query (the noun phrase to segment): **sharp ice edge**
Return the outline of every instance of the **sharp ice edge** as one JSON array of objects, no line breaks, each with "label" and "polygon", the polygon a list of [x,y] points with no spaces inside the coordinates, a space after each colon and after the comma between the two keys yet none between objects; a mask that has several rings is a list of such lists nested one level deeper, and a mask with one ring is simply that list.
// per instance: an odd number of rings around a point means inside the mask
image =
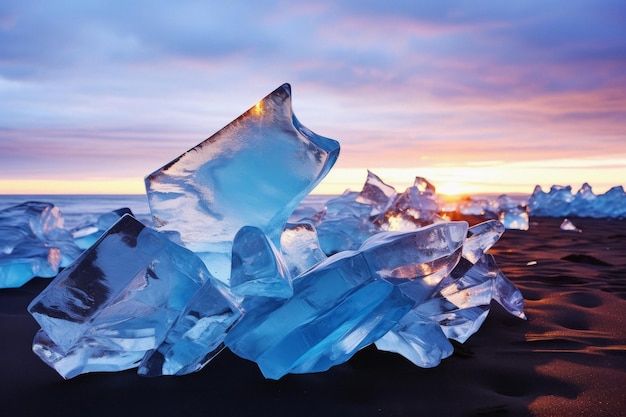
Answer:
[{"label": "sharp ice edge", "polygon": [[349,192],[327,202],[324,210],[289,219],[292,210],[331,168],[339,152],[338,142],[319,136],[300,125],[291,110],[290,87],[284,84],[218,133],[145,178],[156,231],[145,227],[126,214],[59,275],[29,306],[29,310],[42,327],[35,337],[33,351],[66,378],[93,371],[115,371],[138,366],[141,375],[187,374],[201,369],[226,346],[242,357],[255,360],[266,378],[279,378],[287,373],[318,372],[346,361],[361,348],[374,342],[380,349],[398,352],[419,366],[433,366],[451,354],[450,338],[463,341],[478,329],[488,313],[492,298],[512,314],[524,319],[522,296],[485,252],[498,240],[505,227],[495,219],[469,228],[466,222],[447,221],[433,184],[420,177],[401,195],[370,171],[361,193]]}]

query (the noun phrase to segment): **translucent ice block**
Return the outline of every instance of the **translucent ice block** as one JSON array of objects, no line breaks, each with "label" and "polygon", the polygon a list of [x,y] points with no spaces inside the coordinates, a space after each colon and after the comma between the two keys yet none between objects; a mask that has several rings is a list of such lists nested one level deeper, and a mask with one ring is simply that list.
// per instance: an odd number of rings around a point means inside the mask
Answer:
[{"label": "translucent ice block", "polygon": [[294,281],[294,296],[287,300],[274,300],[262,305],[242,318],[226,337],[225,343],[236,354],[256,362],[266,377],[276,379],[287,373],[318,372],[349,359],[357,350],[377,340],[393,327],[415,303],[401,288],[403,284],[432,280],[431,284],[424,285],[432,290],[442,277],[436,272],[448,263],[451,270],[460,255],[460,248],[467,231],[467,222],[451,222],[408,232],[389,232],[376,235],[366,241],[358,251],[345,251],[330,257]]},{"label": "translucent ice block", "polygon": [[[201,260],[190,251],[175,244],[159,233],[146,227],[129,215],[125,215],[73,263],[61,272],[29,305],[28,310],[41,326],[45,336],[38,337],[44,343],[35,342],[33,349],[47,363],[68,379],[77,374],[96,370],[120,370],[138,362],[146,351],[155,347],[191,297],[210,276]],[[107,366],[103,369],[102,362],[106,356]]]},{"label": "translucent ice block", "polygon": [[171,238],[200,255],[211,272],[220,280],[228,283],[230,268],[230,253],[233,239],[238,230],[245,226],[259,227],[278,248],[280,235],[291,213],[298,204],[330,170],[339,153],[339,142],[318,135],[301,125],[293,113],[291,105],[291,87],[284,84],[228,125],[206,140],[146,177],[145,181],[151,211],[156,229],[170,234]]}]

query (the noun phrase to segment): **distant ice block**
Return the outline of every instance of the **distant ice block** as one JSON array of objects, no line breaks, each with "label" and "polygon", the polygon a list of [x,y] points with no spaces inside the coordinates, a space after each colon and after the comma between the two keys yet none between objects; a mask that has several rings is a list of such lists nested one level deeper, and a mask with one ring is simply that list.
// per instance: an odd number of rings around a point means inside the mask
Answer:
[{"label": "distant ice block", "polygon": [[131,216],[125,215],[73,263],[63,270],[29,305],[28,310],[42,328],[33,345],[33,349],[41,359],[66,378],[93,371],[116,371],[136,366],[147,351],[155,348],[191,297],[210,276],[201,260],[191,252],[173,243],[161,234],[146,227]]},{"label": "distant ice block", "polygon": [[584,183],[576,194],[572,194],[572,187],[553,185],[547,193],[542,190],[541,186],[537,185],[529,199],[530,216],[563,217],[571,216],[580,217],[603,218],[626,218],[626,194],[622,186],[613,187],[603,194],[599,195],[593,193],[592,188],[588,183]]},{"label": "distant ice block", "polygon": [[167,233],[173,240],[199,254],[211,272],[219,279],[227,284],[230,271],[230,253],[234,236],[242,226],[253,226],[260,228],[278,248],[281,232],[291,213],[301,200],[313,189],[332,167],[339,153],[339,142],[318,135],[301,125],[293,113],[291,105],[291,87],[284,84],[228,125],[206,140],[146,177],[145,182],[154,225],[157,230]]},{"label": "distant ice block", "polygon": [[582,232],[582,230],[575,226],[569,219],[565,218],[560,225],[560,229],[562,230],[569,231]]},{"label": "distant ice block", "polygon": [[380,223],[381,230],[413,230],[442,220],[438,215],[440,208],[439,202],[436,195],[436,189],[428,180],[422,177],[416,177],[413,186],[406,189],[405,192],[398,196],[385,213]]},{"label": "distant ice block", "polygon": [[527,207],[523,205],[506,195],[501,195],[497,201],[500,212],[499,215],[499,221],[503,224],[506,229],[528,230],[529,226],[529,219]]},{"label": "distant ice block", "polygon": [[407,232],[388,232],[375,235],[364,243],[358,251],[345,251],[330,257],[294,281],[294,296],[286,301],[270,301],[244,317],[226,336],[225,344],[239,356],[255,361],[267,378],[277,379],[287,373],[320,372],[348,359],[358,350],[382,337],[411,309],[415,302],[415,294],[421,291],[428,293],[445,275],[438,272],[444,269],[451,270],[459,259],[461,247],[467,231],[467,222],[450,222]]},{"label": "distant ice block", "polygon": [[125,214],[133,215],[132,211],[128,208],[120,208],[120,209],[99,215],[93,223],[83,224],[69,231],[70,232],[75,244],[81,249],[86,249],[94,244],[102,235],[107,230]]},{"label": "distant ice block", "polygon": [[50,203],[40,202],[27,202],[0,210],[0,288],[19,287],[36,276],[49,278],[56,275],[59,268],[67,265],[80,254],[81,250],[74,244],[68,231],[63,228],[64,220],[59,208]]}]

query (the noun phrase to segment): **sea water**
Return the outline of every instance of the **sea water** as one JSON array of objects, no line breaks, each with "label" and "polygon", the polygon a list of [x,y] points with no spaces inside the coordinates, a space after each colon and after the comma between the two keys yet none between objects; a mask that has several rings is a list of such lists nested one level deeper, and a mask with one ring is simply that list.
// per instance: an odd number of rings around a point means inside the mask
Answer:
[{"label": "sea water", "polygon": [[[123,208],[129,208],[137,219],[148,226],[152,222],[147,197],[143,195],[0,195],[0,210],[29,201],[34,201],[51,203],[58,207],[62,214],[65,222],[65,229],[71,229],[95,221],[99,215]],[[294,213],[306,213],[323,209],[325,202],[334,196],[326,195],[308,195],[296,209]]]}]

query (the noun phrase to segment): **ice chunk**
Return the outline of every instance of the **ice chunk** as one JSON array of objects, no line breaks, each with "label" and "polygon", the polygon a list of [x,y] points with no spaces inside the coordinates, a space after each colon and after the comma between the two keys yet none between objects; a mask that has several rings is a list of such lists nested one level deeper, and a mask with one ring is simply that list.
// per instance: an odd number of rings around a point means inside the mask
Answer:
[{"label": "ice chunk", "polygon": [[33,349],[43,360],[67,378],[86,372],[121,370],[139,362],[147,350],[155,348],[191,297],[210,276],[201,260],[191,252],[173,243],[161,234],[145,226],[129,215],[125,215],[106,232],[97,242],[57,276],[29,305],[28,310],[42,327],[42,332],[35,341]]},{"label": "ice chunk", "polygon": [[158,348],[147,353],[139,366],[138,373],[145,376],[174,375],[182,375],[198,371],[223,350],[225,346],[223,342],[227,333],[241,317],[241,312],[227,288],[221,282],[211,278],[194,295],[176,321],[168,331],[165,338]]},{"label": "ice chunk", "polygon": [[436,366],[444,358],[451,354],[452,348],[446,339],[451,338],[461,342],[465,341],[479,328],[489,312],[489,305],[492,298],[499,302],[513,315],[524,319],[522,296],[512,283],[506,279],[497,266],[492,256],[485,253],[499,238],[505,229],[499,222],[491,220],[469,228],[462,252],[464,256],[451,272],[425,297],[420,297],[414,308],[375,344],[380,349],[399,353],[417,365],[424,367]]},{"label": "ice chunk", "polygon": [[500,211],[499,216],[499,221],[503,224],[506,229],[528,230],[529,226],[529,220],[528,211],[525,204],[521,204],[517,201],[506,195],[503,195],[498,198],[498,206]]},{"label": "ice chunk", "polygon": [[382,230],[414,230],[420,227],[434,223],[443,220],[436,214],[439,212],[440,206],[436,195],[435,188],[429,181],[421,177],[416,177],[413,186],[406,189],[404,193],[398,196],[380,220],[378,224]]},{"label": "ice chunk", "polygon": [[544,192],[538,184],[529,199],[530,216],[560,217],[573,216],[580,217],[605,218],[622,218],[626,217],[626,194],[622,186],[617,186],[613,187],[603,194],[599,195],[594,194],[591,187],[588,183],[584,183],[575,195],[573,194],[571,186],[563,186],[553,185],[548,193]]},{"label": "ice chunk", "polygon": [[232,263],[230,287],[234,294],[243,298],[243,307],[247,310],[247,304],[251,306],[255,305],[258,298],[270,298],[287,299],[293,295],[291,277],[286,265],[278,251],[266,235],[258,228],[251,226],[245,226],[235,235],[232,252]]},{"label": "ice chunk", "polygon": [[357,197],[355,202],[366,204],[372,207],[370,215],[374,216],[380,214],[385,213],[394,201],[397,195],[395,188],[385,183],[375,174],[368,170],[367,179],[361,191]]},{"label": "ice chunk", "polygon": [[151,211],[156,229],[170,234],[172,239],[199,254],[216,277],[228,283],[230,268],[230,254],[234,235],[244,226],[258,226],[278,248],[281,232],[292,211],[329,171],[338,156],[339,142],[318,135],[301,125],[294,115],[291,106],[291,87],[284,84],[228,125],[200,144],[146,177],[145,181]]},{"label": "ice chunk", "polygon": [[460,255],[461,245],[467,232],[467,222],[448,222],[408,232],[388,232],[375,235],[364,243],[358,251],[345,251],[330,257],[294,281],[294,296],[287,300],[271,300],[243,318],[226,336],[225,343],[235,354],[257,362],[265,377],[277,379],[287,373],[318,372],[349,359],[356,351],[380,338],[388,331],[408,312],[415,302],[402,288],[406,284],[421,282],[425,291],[432,290],[443,277],[438,270],[453,268]]},{"label": "ice chunk", "polygon": [[125,214],[133,215],[132,211],[128,208],[120,208],[120,209],[99,215],[94,222],[83,224],[71,230],[70,231],[75,244],[80,248],[84,250],[93,245],[105,231],[109,228]]},{"label": "ice chunk", "polygon": [[463,257],[474,264],[478,261],[481,256],[497,242],[505,230],[504,226],[498,221],[491,220],[472,226],[468,231],[468,235],[464,243],[462,251]]},{"label": "ice chunk", "polygon": [[445,358],[450,356],[453,352],[453,347],[438,323],[427,317],[422,316],[414,310],[412,310],[404,316],[393,329],[375,342],[376,347],[381,350],[399,353],[413,363],[418,366],[427,368],[436,366]]},{"label": "ice chunk", "polygon": [[562,230],[569,231],[575,231],[580,233],[583,231],[582,230],[575,226],[569,219],[565,218],[560,225],[560,229]]},{"label": "ice chunk", "polygon": [[70,235],[63,227],[64,220],[59,209],[51,203],[39,202],[28,202],[0,210],[0,288],[13,287],[19,287],[36,276],[49,278],[56,275],[59,268],[66,266],[81,253],[80,249],[74,244]]},{"label": "ice chunk", "polygon": [[327,257],[321,248],[316,229],[312,224],[306,223],[297,223],[299,224],[288,223],[282,233],[280,242],[281,252],[286,263],[290,274],[294,279],[317,264]]}]

